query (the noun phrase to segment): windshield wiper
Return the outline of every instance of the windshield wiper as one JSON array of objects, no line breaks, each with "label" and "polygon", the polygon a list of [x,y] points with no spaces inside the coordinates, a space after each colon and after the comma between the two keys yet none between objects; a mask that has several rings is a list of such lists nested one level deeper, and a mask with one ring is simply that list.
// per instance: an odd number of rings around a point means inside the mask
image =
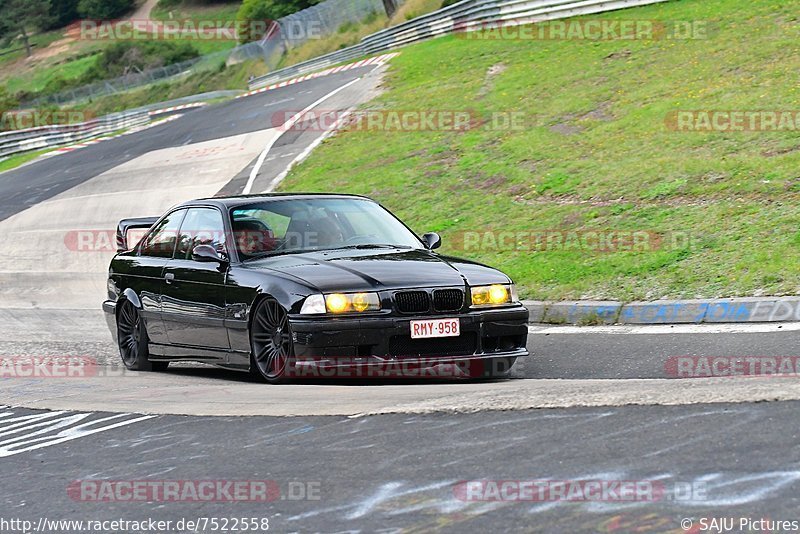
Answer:
[{"label": "windshield wiper", "polygon": [[248,255],[250,256],[242,261],[246,261],[244,262],[261,259],[268,257],[273,257],[283,255],[298,254],[310,252],[313,252],[313,250],[273,250],[275,251],[264,252],[253,255]]},{"label": "windshield wiper", "polygon": [[357,244],[331,248],[311,249],[276,250],[265,252],[250,256],[242,261],[249,261],[261,259],[268,257],[283,255],[322,252],[326,252],[340,250],[352,250],[356,249],[360,250],[373,249],[401,249],[408,250],[414,248],[407,245],[375,244]]},{"label": "windshield wiper", "polygon": [[359,249],[382,249],[389,248],[406,249],[410,249],[413,247],[405,245],[379,244],[358,244],[354,245],[350,245],[338,247],[329,250]]}]

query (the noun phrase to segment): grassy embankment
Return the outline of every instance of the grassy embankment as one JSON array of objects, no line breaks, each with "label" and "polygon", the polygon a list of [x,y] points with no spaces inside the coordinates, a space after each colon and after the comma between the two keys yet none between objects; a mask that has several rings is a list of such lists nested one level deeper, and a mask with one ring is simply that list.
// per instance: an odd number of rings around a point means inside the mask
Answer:
[{"label": "grassy embankment", "polygon": [[[537,299],[703,297],[800,293],[800,139],[797,132],[676,132],[666,127],[665,118],[673,110],[799,110],[800,32],[794,5],[766,0],[683,0],[595,16],[616,19],[699,20],[715,23],[707,39],[630,41],[491,41],[446,37],[407,48],[392,63],[385,93],[369,108],[524,112],[527,127],[516,130],[342,132],[327,141],[283,183],[282,190],[353,192],[375,196],[420,232],[434,230],[444,235],[443,251],[470,257],[502,268],[516,280],[523,296]],[[459,232],[512,231],[529,232],[542,230],[648,231],[689,235],[691,244],[666,245],[652,251],[601,253],[576,249],[539,251],[501,250],[488,246],[465,252],[457,248]]]}]

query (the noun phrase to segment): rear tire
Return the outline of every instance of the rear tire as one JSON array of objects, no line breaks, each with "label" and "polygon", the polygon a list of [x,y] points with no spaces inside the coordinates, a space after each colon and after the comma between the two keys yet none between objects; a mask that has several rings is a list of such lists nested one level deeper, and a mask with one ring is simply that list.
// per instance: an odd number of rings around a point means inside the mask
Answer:
[{"label": "rear tire", "polygon": [[293,348],[291,330],[286,311],[274,298],[269,297],[257,302],[250,327],[250,342],[251,346],[250,367],[250,375],[260,381],[265,381],[271,384],[279,384],[288,382],[293,358]]},{"label": "rear tire", "polygon": [[144,322],[138,309],[129,300],[123,300],[120,305],[120,309],[117,318],[117,333],[119,350],[123,363],[127,369],[139,371],[164,371],[168,366],[169,362],[149,362],[149,340]]}]

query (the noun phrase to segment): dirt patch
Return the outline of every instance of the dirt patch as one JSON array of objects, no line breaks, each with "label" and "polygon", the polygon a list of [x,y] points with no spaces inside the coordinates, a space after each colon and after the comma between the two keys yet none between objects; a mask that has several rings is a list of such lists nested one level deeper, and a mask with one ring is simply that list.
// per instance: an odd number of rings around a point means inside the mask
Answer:
[{"label": "dirt patch", "polygon": [[509,194],[513,196],[517,200],[523,200],[523,196],[528,193],[531,189],[529,185],[520,184],[516,184],[508,188]]},{"label": "dirt patch", "polygon": [[679,195],[652,200],[634,199],[621,197],[613,199],[609,199],[600,197],[582,198],[576,195],[560,195],[556,196],[542,195],[532,198],[516,198],[516,202],[528,205],[557,205],[561,206],[574,205],[597,207],[605,207],[626,204],[631,204],[637,207],[703,207],[718,204],[749,203],[769,205],[774,205],[780,202],[795,203],[800,202],[800,195],[793,195],[777,199],[773,197],[761,194],[750,194],[737,196],[709,196],[701,198],[683,195]]},{"label": "dirt patch", "polygon": [[538,172],[540,166],[543,160],[523,160],[518,163],[519,167],[531,173],[534,173]]},{"label": "dirt patch", "polygon": [[780,149],[768,150],[762,152],[762,156],[767,157],[773,157],[790,153],[800,150],[800,145],[791,147],[785,148]]},{"label": "dirt patch", "polygon": [[484,191],[491,191],[495,193],[500,193],[507,181],[506,177],[502,175],[495,175],[488,177],[481,171],[475,171],[461,180],[449,187],[449,191],[462,191],[466,188]]},{"label": "dirt patch", "polygon": [[487,69],[483,84],[478,94],[478,98],[483,98],[492,90],[494,78],[507,70],[508,66],[502,62],[497,64],[493,65]]},{"label": "dirt patch", "polygon": [[583,131],[582,127],[572,124],[565,123],[561,122],[556,124],[549,127],[549,130],[563,135],[574,135],[579,133]]},{"label": "dirt patch", "polygon": [[613,121],[615,118],[611,111],[612,102],[606,101],[599,104],[598,107],[579,117],[578,120],[584,120],[586,119],[607,122]]},{"label": "dirt patch", "polygon": [[36,62],[56,56],[68,53],[70,49],[71,44],[75,42],[75,38],[68,36],[53,42],[45,48],[36,50],[30,58],[26,58],[26,63]]},{"label": "dirt patch", "polygon": [[581,132],[586,128],[578,123],[587,121],[595,121],[610,122],[616,119],[611,112],[612,103],[609,101],[603,101],[596,108],[585,113],[579,114],[568,114],[561,117],[559,122],[549,127],[551,131],[565,135],[573,135]]},{"label": "dirt patch", "polygon": [[624,59],[630,57],[632,54],[631,50],[625,49],[610,54],[605,57],[605,59],[612,59],[610,60],[619,59]]},{"label": "dirt patch", "polygon": [[716,183],[722,181],[728,177],[728,175],[723,173],[717,172],[711,172],[707,173],[701,177],[701,181],[708,183]]}]

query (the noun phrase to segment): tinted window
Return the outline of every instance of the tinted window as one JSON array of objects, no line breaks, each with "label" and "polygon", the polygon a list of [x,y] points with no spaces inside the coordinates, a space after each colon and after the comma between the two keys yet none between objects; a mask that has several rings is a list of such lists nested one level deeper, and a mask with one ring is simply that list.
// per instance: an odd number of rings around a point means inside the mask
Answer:
[{"label": "tinted window", "polygon": [[148,235],[144,241],[140,249],[140,255],[144,256],[170,258],[173,256],[177,239],[178,230],[186,210],[179,210],[170,214],[159,223]]},{"label": "tinted window", "polygon": [[225,255],[225,233],[222,215],[218,210],[211,208],[190,208],[182,224],[175,254],[175,259],[191,259],[193,249],[200,245],[210,245],[219,253]]},{"label": "tinted window", "polygon": [[377,204],[368,200],[336,198],[320,198],[316,199],[276,200],[241,207],[232,211],[232,223],[237,248],[243,260],[267,254],[333,249],[346,247],[387,245],[403,248],[423,248],[419,239],[391,214]]}]

